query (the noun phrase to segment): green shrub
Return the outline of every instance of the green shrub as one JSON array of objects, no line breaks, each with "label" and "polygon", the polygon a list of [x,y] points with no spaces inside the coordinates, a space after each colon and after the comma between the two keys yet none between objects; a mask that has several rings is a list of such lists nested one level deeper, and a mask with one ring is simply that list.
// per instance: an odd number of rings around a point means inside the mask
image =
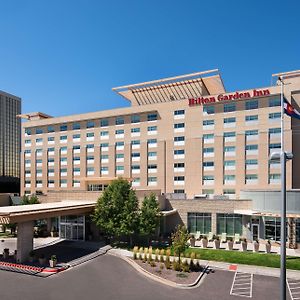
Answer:
[{"label": "green shrub", "polygon": [[174,272],[175,271],[180,271],[181,270],[180,265],[180,263],[175,261],[174,260],[172,265],[173,267]]}]

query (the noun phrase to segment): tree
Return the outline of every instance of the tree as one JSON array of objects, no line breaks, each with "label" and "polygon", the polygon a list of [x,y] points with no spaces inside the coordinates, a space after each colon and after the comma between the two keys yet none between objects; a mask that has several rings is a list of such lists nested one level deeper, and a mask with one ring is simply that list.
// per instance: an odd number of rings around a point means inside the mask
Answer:
[{"label": "tree", "polygon": [[22,199],[20,204],[23,205],[36,204],[40,204],[40,201],[39,201],[37,196],[35,195],[31,195],[29,199],[29,196],[25,195],[24,195]]},{"label": "tree", "polygon": [[177,225],[175,233],[173,233],[171,238],[172,240],[172,245],[175,253],[178,254],[179,262],[180,265],[180,256],[188,247],[188,246],[187,242],[189,238],[189,234],[185,226],[181,225]]},{"label": "tree", "polygon": [[132,243],[132,235],[137,232],[138,226],[138,200],[136,196],[135,191],[131,189],[130,183],[124,179],[120,178],[111,182],[111,183],[99,198],[96,205],[94,213],[92,217],[97,226],[101,228],[106,234],[118,237],[125,235],[130,238],[130,243]]},{"label": "tree", "polygon": [[156,198],[155,194],[151,193],[148,197],[146,195],[143,200],[140,215],[140,220],[139,229],[141,234],[144,235],[148,236],[148,244],[149,242],[149,237],[153,234],[154,234],[159,224],[160,216],[160,211],[159,204]]}]

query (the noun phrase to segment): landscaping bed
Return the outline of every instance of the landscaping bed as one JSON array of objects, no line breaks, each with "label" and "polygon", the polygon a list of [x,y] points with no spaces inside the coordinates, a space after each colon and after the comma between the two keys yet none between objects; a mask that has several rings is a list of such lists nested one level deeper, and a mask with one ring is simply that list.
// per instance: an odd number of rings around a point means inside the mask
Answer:
[{"label": "landscaping bed", "polygon": [[175,271],[172,269],[166,269],[166,268],[164,264],[165,263],[155,262],[155,266],[151,266],[147,261],[143,262],[142,260],[137,259],[133,261],[137,263],[137,264],[145,270],[151,273],[160,277],[176,283],[179,284],[190,284],[194,283],[201,273],[201,271],[197,271],[183,272]]}]

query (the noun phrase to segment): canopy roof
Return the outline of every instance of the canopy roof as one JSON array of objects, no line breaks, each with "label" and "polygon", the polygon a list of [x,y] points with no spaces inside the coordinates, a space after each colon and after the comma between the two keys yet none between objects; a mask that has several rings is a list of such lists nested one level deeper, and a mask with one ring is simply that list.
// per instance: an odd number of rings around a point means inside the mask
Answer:
[{"label": "canopy roof", "polygon": [[132,105],[141,105],[166,102],[185,99],[194,98],[204,95],[209,95],[225,93],[225,88],[218,69],[217,69],[207,71],[194,73],[151,81],[135,84],[117,87],[112,89],[132,103]]}]

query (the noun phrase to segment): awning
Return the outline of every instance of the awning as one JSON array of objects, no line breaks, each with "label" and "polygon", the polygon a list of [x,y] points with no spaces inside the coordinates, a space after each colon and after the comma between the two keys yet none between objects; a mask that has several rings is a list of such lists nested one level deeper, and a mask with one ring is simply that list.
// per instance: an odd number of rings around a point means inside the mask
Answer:
[{"label": "awning", "polygon": [[[280,217],[281,216],[279,212],[278,213],[274,212],[261,212],[250,210],[234,210],[234,214],[238,214],[252,216],[258,217],[261,216],[278,217]],[[286,217],[289,218],[300,218],[300,214],[287,214]]]}]

